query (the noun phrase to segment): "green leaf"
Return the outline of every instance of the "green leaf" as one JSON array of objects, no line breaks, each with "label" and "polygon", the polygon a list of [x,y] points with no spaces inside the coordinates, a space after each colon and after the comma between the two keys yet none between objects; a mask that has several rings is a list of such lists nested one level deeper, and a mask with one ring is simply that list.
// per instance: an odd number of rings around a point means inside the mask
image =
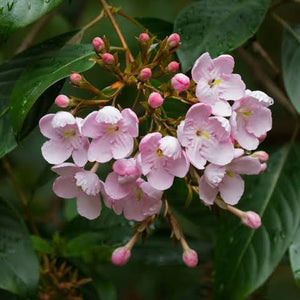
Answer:
[{"label": "green leaf", "polygon": [[140,23],[154,35],[159,39],[163,40],[164,38],[172,33],[173,29],[173,24],[167,21],[162,20],[157,18],[134,18]]},{"label": "green leaf", "polygon": [[289,250],[289,254],[291,266],[294,275],[295,281],[296,279],[296,283],[300,288],[300,227],[299,227],[296,233],[292,244],[290,245]]},{"label": "green leaf", "polygon": [[29,238],[31,238],[31,242],[35,251],[42,253],[51,254],[54,252],[54,249],[52,245],[47,241],[46,240],[34,235],[33,235]]},{"label": "green leaf", "polygon": [[0,4],[0,43],[4,41],[15,31],[28,25],[37,20],[55,8],[59,5],[65,1],[63,0],[2,0]]},{"label": "green leaf", "polygon": [[299,67],[300,61],[300,25],[291,26],[293,33],[287,30],[286,29],[283,36],[282,49],[282,62],[283,78],[285,87],[289,97],[299,114],[300,112],[300,86],[297,82],[300,76],[300,71]]},{"label": "green leaf", "polygon": [[189,70],[197,58],[203,53],[207,51],[214,57],[226,52],[231,51],[241,45],[255,34],[264,18],[269,4],[269,0],[200,0],[190,5],[181,11],[175,22],[175,27],[174,31],[180,34],[182,44],[178,50],[178,54],[181,64],[182,70],[185,72]]},{"label": "green leaf", "polygon": [[246,182],[245,193],[239,206],[243,211],[254,210],[262,217],[262,225],[259,229],[255,230],[243,226],[237,218],[227,214],[222,223],[218,237],[216,252],[216,262],[215,287],[216,299],[244,299],[267,279],[282,258],[287,249],[291,243],[300,222],[300,188],[299,184],[300,172],[299,166],[300,162],[300,146],[291,144],[282,148],[270,156],[267,172],[258,176],[250,176]]},{"label": "green leaf", "polygon": [[10,61],[1,65],[0,68],[0,158],[14,149],[17,145],[14,135],[9,114],[9,99],[14,86],[17,80],[25,70],[26,66],[39,60],[42,54],[52,53],[63,47],[64,45],[77,31],[72,31],[74,32],[67,33],[51,39],[32,47],[16,56]]},{"label": "green leaf", "polygon": [[21,296],[25,296],[31,294],[33,294],[37,286],[39,278],[39,265],[31,244],[30,238],[26,227],[21,218],[4,200],[0,198],[0,270],[1,268],[0,277],[0,288],[4,289]]},{"label": "green leaf", "polygon": [[[39,97],[51,86],[60,80],[69,76],[72,71],[77,72],[83,72],[91,68],[96,62],[89,60],[94,54],[89,44],[86,45],[68,45],[54,53],[48,53],[42,56],[39,61],[30,65],[18,80],[14,87],[10,101],[10,112],[13,128],[15,133],[18,134],[22,127],[25,118],[32,107]],[[49,99],[49,101],[53,101],[53,99]]]}]

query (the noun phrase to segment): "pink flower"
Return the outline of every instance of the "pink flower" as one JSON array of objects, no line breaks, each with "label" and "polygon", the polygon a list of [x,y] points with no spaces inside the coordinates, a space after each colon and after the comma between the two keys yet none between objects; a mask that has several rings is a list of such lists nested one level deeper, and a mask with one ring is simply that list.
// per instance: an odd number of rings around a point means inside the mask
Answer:
[{"label": "pink flower", "polygon": [[260,216],[256,213],[252,211],[247,211],[249,212],[246,212],[244,217],[242,219],[242,223],[247,226],[251,228],[256,229],[260,227],[261,225],[261,220]]},{"label": "pink flower", "polygon": [[179,63],[175,61],[172,61],[168,64],[167,69],[169,72],[174,72],[178,71],[179,67]]},{"label": "pink flower", "polygon": [[105,46],[105,44],[103,40],[99,37],[95,37],[92,42],[93,47],[96,53],[102,52],[100,51],[103,50]]},{"label": "pink flower", "polygon": [[189,167],[189,162],[185,153],[182,149],[179,142],[175,137],[169,136],[162,137],[161,133],[155,132],[146,135],[140,142],[139,149],[138,161],[143,174],[147,177],[149,183],[155,188],[159,190],[164,190],[171,187],[175,176],[182,178],[187,174]]},{"label": "pink flower", "polygon": [[107,162],[113,158],[118,159],[124,158],[130,155],[133,150],[134,143],[133,138],[138,136],[138,119],[135,113],[130,109],[125,109],[121,112],[113,106],[107,106],[97,111],[93,112],[88,115],[83,122],[82,131],[84,135],[93,138],[88,153],[88,157],[90,161]]},{"label": "pink flower", "polygon": [[204,203],[208,205],[212,205],[219,191],[223,200],[228,204],[233,205],[237,204],[241,197],[244,191],[244,182],[239,174],[245,174],[250,175],[255,174],[259,174],[261,165],[258,159],[250,156],[241,156],[243,157],[238,157],[232,160],[232,162],[224,166],[217,165],[213,164],[209,164],[205,169],[204,174],[199,181],[199,197]]},{"label": "pink flower", "polygon": [[196,251],[192,249],[189,248],[183,252],[183,254],[182,258],[184,262],[188,267],[192,268],[197,266],[198,262],[198,256]]},{"label": "pink flower", "polygon": [[253,150],[257,148],[259,144],[260,137],[264,135],[268,131],[272,128],[272,120],[271,111],[267,107],[273,104],[273,99],[268,96],[264,93],[260,91],[256,91],[252,92],[247,89],[245,97],[235,102],[232,108],[233,112],[231,117],[230,122],[232,129],[232,134],[235,139],[242,147],[248,150]]},{"label": "pink flower", "polygon": [[200,102],[212,105],[212,110],[213,114],[223,116],[231,116],[231,108],[227,100],[238,100],[244,96],[245,89],[245,85],[239,74],[232,74],[234,66],[234,60],[232,56],[228,55],[221,55],[215,59],[211,59],[210,54],[206,52],[199,57],[192,68],[192,78],[197,84],[196,95]]},{"label": "pink flower", "polygon": [[60,176],[54,181],[53,188],[54,193],[58,196],[62,198],[77,198],[77,209],[79,214],[89,219],[93,219],[97,218],[100,214],[101,208],[100,195],[101,183],[98,177],[95,173],[83,169],[71,163],[64,163],[52,167],[52,171],[56,172]]},{"label": "pink flower", "polygon": [[141,33],[139,36],[138,40],[142,42],[146,42],[149,41],[150,37],[149,37],[148,33],[144,32],[145,33]]},{"label": "pink flower", "polygon": [[61,95],[63,94],[59,95],[55,98],[55,104],[59,107],[64,108],[68,107],[70,103],[70,99],[65,95]]},{"label": "pink flower", "polygon": [[113,64],[115,60],[113,55],[109,53],[104,53],[102,56],[102,61],[106,64],[110,65]]},{"label": "pink flower", "polygon": [[152,76],[152,72],[150,68],[143,68],[140,72],[139,76],[140,80],[144,81],[148,81],[151,77]]},{"label": "pink flower", "polygon": [[129,220],[143,221],[147,217],[158,213],[161,208],[161,202],[162,192],[153,188],[150,184],[139,177],[141,173],[138,167],[135,159],[124,159],[115,162],[113,166],[114,171],[107,176],[104,186],[104,190],[102,193],[106,206],[113,209],[115,213],[120,214],[123,212],[124,216]]},{"label": "pink flower", "polygon": [[179,34],[175,33],[174,33],[170,35],[167,40],[167,43],[170,48],[174,48],[178,46],[179,46],[180,41],[180,37]]},{"label": "pink flower", "polygon": [[189,77],[182,73],[177,73],[179,74],[174,75],[171,80],[171,83],[174,89],[179,92],[187,90],[190,84],[190,80]]},{"label": "pink flower", "polygon": [[113,251],[111,259],[112,263],[117,266],[121,266],[125,265],[128,261],[131,255],[131,251],[125,247],[124,246],[118,248]]},{"label": "pink flower", "polygon": [[211,106],[200,103],[192,106],[187,112],[185,120],[178,126],[177,135],[181,145],[185,147],[187,156],[192,164],[199,169],[203,169],[207,161],[221,165],[226,165],[233,159],[234,151],[230,136],[230,126],[227,119],[220,117],[210,117],[211,113]]},{"label": "pink flower", "polygon": [[69,112],[60,111],[55,114],[48,114],[41,118],[39,123],[40,131],[46,137],[51,139],[42,145],[42,155],[50,164],[59,164],[65,161],[72,155],[74,162],[79,166],[83,166],[87,161],[87,153],[89,145],[87,137],[83,137],[81,133],[81,128],[82,118],[76,118]]},{"label": "pink flower", "polygon": [[148,102],[149,106],[155,109],[156,108],[160,107],[163,104],[164,100],[162,96],[158,93],[157,92],[153,92],[149,95]]}]

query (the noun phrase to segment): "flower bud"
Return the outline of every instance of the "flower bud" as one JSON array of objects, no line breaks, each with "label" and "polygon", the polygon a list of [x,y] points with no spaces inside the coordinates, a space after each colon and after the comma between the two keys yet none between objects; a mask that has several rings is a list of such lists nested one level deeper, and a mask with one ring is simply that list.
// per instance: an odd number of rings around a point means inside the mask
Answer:
[{"label": "flower bud", "polygon": [[262,161],[262,163],[267,161],[269,157],[268,153],[267,153],[264,151],[257,151],[255,152],[251,155],[251,156],[255,158],[258,158],[261,163]]},{"label": "flower bud", "polygon": [[108,53],[104,53],[102,57],[102,61],[106,64],[113,64],[114,60],[114,56],[112,54]]},{"label": "flower bud", "polygon": [[153,108],[157,108],[161,106],[163,104],[164,100],[162,96],[158,93],[157,92],[153,92],[149,95],[148,102],[149,106]]},{"label": "flower bud", "polygon": [[266,163],[262,163],[260,168],[260,172],[258,173],[263,173],[267,168],[267,164]]},{"label": "flower bud", "polygon": [[265,133],[258,138],[260,143],[261,143],[266,139],[267,135],[267,133]]},{"label": "flower bud", "polygon": [[125,247],[120,247],[116,249],[115,249],[112,254],[111,260],[114,265],[119,266],[125,265],[129,259],[131,254],[130,250]]},{"label": "flower bud", "polygon": [[93,47],[96,53],[98,53],[102,51],[104,49],[105,45],[103,40],[99,37],[95,37],[92,42]]},{"label": "flower bud", "polygon": [[185,250],[182,257],[183,260],[186,265],[191,268],[196,267],[198,263],[198,257],[197,252],[191,249],[187,249],[189,250]]},{"label": "flower bud", "polygon": [[146,32],[142,33],[139,35],[139,36],[138,40],[142,42],[146,42],[149,41],[150,37],[149,37],[148,33],[144,33]]},{"label": "flower bud", "polygon": [[59,107],[63,108],[68,107],[69,103],[70,103],[70,99],[65,95],[58,95],[55,100],[55,104]]},{"label": "flower bud", "polygon": [[178,71],[179,67],[179,63],[175,61],[173,61],[169,63],[167,67],[167,70],[170,72],[174,72]]},{"label": "flower bud", "polygon": [[82,81],[82,76],[78,73],[72,73],[70,77],[70,80],[73,85],[78,86],[79,86]]},{"label": "flower bud", "polygon": [[189,77],[182,73],[178,73],[171,79],[171,83],[174,89],[179,92],[187,90],[189,86],[190,82],[190,81]]},{"label": "flower bud", "polygon": [[242,223],[247,226],[251,228],[256,229],[260,227],[261,225],[261,220],[260,216],[256,213],[252,211],[247,211],[249,212],[246,212],[244,217],[242,219]]},{"label": "flower bud", "polygon": [[140,80],[144,81],[148,81],[151,77],[152,76],[152,72],[150,68],[145,68],[141,70],[139,76]]},{"label": "flower bud", "polygon": [[180,42],[180,38],[179,34],[175,33],[174,33],[170,35],[167,40],[167,45],[168,43],[169,48],[174,48],[178,46]]}]

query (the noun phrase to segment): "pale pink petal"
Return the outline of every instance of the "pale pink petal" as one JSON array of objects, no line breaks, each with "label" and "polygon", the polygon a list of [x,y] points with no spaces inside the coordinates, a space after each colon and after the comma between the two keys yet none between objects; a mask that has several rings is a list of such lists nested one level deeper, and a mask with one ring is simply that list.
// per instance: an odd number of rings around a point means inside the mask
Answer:
[{"label": "pale pink petal", "polygon": [[55,114],[48,114],[46,115],[40,119],[39,124],[40,130],[43,135],[48,138],[59,138],[59,136],[56,131],[54,127],[53,129],[52,123],[52,120]]},{"label": "pale pink petal", "polygon": [[138,154],[137,159],[138,164],[144,175],[147,175],[153,167],[155,163],[156,160],[158,159],[156,151],[151,151],[153,152],[142,152]]},{"label": "pale pink petal", "polygon": [[244,182],[242,178],[237,174],[230,174],[230,176],[226,175],[225,176],[222,182],[220,183],[219,188],[220,194],[223,200],[228,204],[233,205],[237,204],[241,197],[244,191]]},{"label": "pale pink petal", "polygon": [[273,99],[263,92],[261,91],[254,91],[246,90],[245,95],[255,99],[257,101],[261,104],[267,107],[271,105],[273,105],[274,101]]},{"label": "pale pink petal", "polygon": [[96,218],[100,215],[101,209],[101,205],[99,193],[98,195],[88,195],[83,192],[79,192],[77,196],[77,210],[80,215],[87,218],[91,220]]},{"label": "pale pink petal", "polygon": [[95,138],[96,138],[102,135],[101,126],[96,120],[98,113],[97,111],[94,111],[87,116],[82,123],[82,127],[81,130],[83,135],[88,137]]},{"label": "pale pink petal", "polygon": [[232,56],[230,55],[224,54],[226,55],[221,55],[213,59],[213,69],[215,69],[217,70],[217,74],[223,74],[221,73],[230,74],[233,72],[234,64],[234,60]]},{"label": "pale pink petal", "polygon": [[177,138],[170,136],[166,136],[162,138],[159,143],[159,148],[162,152],[164,156],[166,156],[170,158],[176,159],[180,157],[182,149],[177,139]]},{"label": "pale pink petal", "polygon": [[158,168],[156,169],[152,169],[147,175],[148,183],[149,181],[150,185],[156,189],[161,190],[165,190],[171,187],[173,183],[174,177],[174,175],[169,174],[167,171],[162,168]]},{"label": "pale pink petal", "polygon": [[232,115],[232,110],[230,104],[225,100],[219,99],[221,100],[216,101],[215,104],[212,105],[212,114],[219,116],[227,117]]},{"label": "pale pink petal", "polygon": [[238,100],[240,99],[244,96],[245,92],[245,84],[242,80],[239,74],[232,74],[230,75],[223,75],[222,78],[220,85],[219,84],[220,96],[221,98],[227,100]]},{"label": "pale pink petal", "polygon": [[144,136],[140,142],[139,147],[139,151],[142,152],[154,151],[152,150],[158,148],[160,139],[162,138],[162,135],[158,132],[153,132],[155,133],[150,133],[145,136],[145,138]]},{"label": "pale pink petal", "polygon": [[142,179],[138,179],[137,182],[140,187],[147,196],[152,198],[161,200],[163,193],[163,191],[154,188],[147,182],[146,182]]},{"label": "pale pink petal", "polygon": [[249,133],[253,133],[256,137],[260,137],[272,128],[272,119],[271,112],[269,109],[262,106],[261,108],[253,110],[251,115],[248,119],[246,127]]},{"label": "pale pink petal", "polygon": [[95,161],[102,163],[110,161],[113,157],[111,149],[111,144],[109,140],[108,141],[107,136],[102,136],[104,137],[94,139],[91,143],[89,147],[88,154],[88,160],[92,162]]},{"label": "pale pink petal", "polygon": [[61,128],[66,126],[67,125],[73,125],[76,123],[76,119],[75,118],[71,113],[64,111],[58,111],[53,117],[51,123],[54,128]]},{"label": "pale pink petal", "polygon": [[141,174],[141,172],[138,166],[137,161],[135,158],[130,158],[128,159],[120,159],[114,162],[113,167],[113,171],[122,176],[134,176],[139,177]]},{"label": "pale pink petal", "polygon": [[80,187],[83,192],[88,195],[94,195],[92,196],[99,194],[101,188],[101,184],[97,174],[93,173],[95,172],[85,170],[81,170],[75,174],[76,184],[79,188]]},{"label": "pale pink petal", "polygon": [[124,128],[129,135],[133,137],[137,137],[138,135],[139,129],[138,127],[139,121],[136,115],[132,110],[127,108],[127,109],[122,110],[121,114],[123,118],[121,122],[122,126],[124,126]]},{"label": "pale pink petal", "polygon": [[51,164],[60,164],[62,163],[69,158],[73,150],[71,145],[68,141],[64,140],[49,140],[43,144],[42,149],[41,147],[42,154],[45,160]]},{"label": "pale pink petal", "polygon": [[68,163],[64,163],[57,165],[53,166],[51,169],[51,170],[59,175],[64,176],[74,176],[76,172],[81,171],[79,170],[83,170],[73,163],[70,163],[66,162]]},{"label": "pale pink petal", "polygon": [[234,159],[228,166],[227,164],[226,169],[233,173],[242,174],[252,175],[253,174],[259,174],[261,166],[259,159],[252,157],[248,156],[244,156]]},{"label": "pale pink petal", "polygon": [[75,178],[72,176],[60,176],[54,181],[53,188],[54,193],[58,196],[62,198],[75,198],[78,193],[78,189],[76,185]]},{"label": "pale pink petal", "polygon": [[102,123],[100,122],[111,124],[115,124],[122,119],[122,116],[119,110],[116,108],[112,106],[105,106],[97,112],[96,119],[97,122]]},{"label": "pale pink petal", "polygon": [[208,164],[210,165],[206,166],[204,173],[204,177],[207,183],[211,185],[211,186],[215,188],[218,187],[218,186],[223,179],[225,175],[225,168],[226,167],[213,164]]},{"label": "pale pink petal", "polygon": [[204,177],[205,176],[202,176],[199,181],[199,196],[202,201],[207,205],[212,205],[214,202],[218,193],[218,189],[213,187],[207,183]]},{"label": "pale pink petal", "polygon": [[200,103],[198,104],[194,104],[188,111],[186,115],[186,119],[185,122],[187,122],[189,120],[193,121],[194,123],[198,123],[203,119],[207,119],[211,114],[211,106],[206,104]]},{"label": "pale pink petal", "polygon": [[105,193],[110,197],[114,199],[120,199],[126,197],[130,192],[134,186],[135,185],[135,181],[130,183],[120,184],[119,180],[119,176],[116,172],[111,172],[107,177],[104,185]]},{"label": "pale pink petal", "polygon": [[218,99],[218,88],[214,87],[216,86],[210,87],[210,86],[208,82],[210,80],[206,79],[203,78],[198,81],[196,88],[196,96],[201,103],[203,103],[213,105]]},{"label": "pale pink petal", "polygon": [[193,80],[197,83],[202,77],[206,77],[210,67],[212,63],[212,60],[208,52],[206,52],[199,57],[194,64],[194,65],[191,72]]},{"label": "pale pink petal", "polygon": [[204,165],[205,165],[207,160],[203,157],[200,151],[201,147],[201,141],[199,140],[195,140],[194,143],[187,148],[186,149],[186,153],[188,158],[193,166],[194,166],[198,169],[204,169]]},{"label": "pale pink petal", "polygon": [[112,150],[113,158],[116,159],[121,159],[127,157],[132,153],[134,144],[133,138],[129,136],[126,134],[119,132],[121,133],[116,134],[113,141],[111,149]]},{"label": "pale pink petal", "polygon": [[88,152],[89,144],[87,140],[85,141],[83,141],[81,145],[76,149],[73,150],[72,157],[74,161],[76,164],[77,165],[81,167],[85,165],[87,163],[88,159]]},{"label": "pale pink petal", "polygon": [[190,164],[185,152],[183,150],[182,153],[181,157],[175,160],[167,160],[165,168],[171,174],[178,177],[183,178],[187,173],[189,169]]},{"label": "pale pink petal", "polygon": [[212,136],[216,138],[220,141],[228,141],[230,138],[231,129],[229,121],[225,118],[220,116],[215,116],[217,117],[211,117],[209,118],[209,122],[207,122],[206,127],[205,129],[207,134],[209,135],[209,140]]},{"label": "pale pink petal", "polygon": [[185,137],[183,133],[184,127],[185,122],[183,121],[182,120],[177,128],[177,137],[182,146],[185,146],[186,145],[186,141]]}]

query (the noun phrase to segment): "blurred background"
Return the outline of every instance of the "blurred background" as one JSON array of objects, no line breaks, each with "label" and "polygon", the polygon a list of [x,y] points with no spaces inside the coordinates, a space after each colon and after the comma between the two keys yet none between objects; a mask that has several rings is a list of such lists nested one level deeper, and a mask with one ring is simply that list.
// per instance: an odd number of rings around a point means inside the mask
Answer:
[{"label": "blurred background", "polygon": [[[36,128],[22,143],[21,145],[7,156],[17,180],[30,202],[30,210],[43,237],[49,240],[55,249],[56,257],[63,259],[79,270],[80,277],[93,278],[93,282],[85,284],[80,291],[85,299],[212,299],[213,260],[216,231],[222,219],[202,205],[196,197],[189,208],[185,209],[186,188],[178,182],[175,188],[169,191],[169,198],[173,205],[173,210],[181,224],[192,247],[197,250],[200,262],[197,268],[189,269],[183,265],[181,258],[181,250],[179,245],[170,240],[170,232],[163,220],[158,220],[153,227],[153,231],[144,244],[140,243],[133,251],[131,261],[124,267],[114,267],[109,262],[111,251],[115,245],[121,245],[130,237],[132,224],[121,217],[111,216],[109,211],[104,210],[99,220],[89,221],[77,216],[75,201],[57,198],[52,191],[53,175],[49,169],[49,165],[42,158],[40,149],[45,139]],[[54,36],[80,28],[96,17],[101,8],[98,0],[70,0],[56,10],[47,21],[33,43],[38,43]],[[125,0],[121,1],[111,0],[112,5],[119,6],[130,15],[142,18],[146,17],[157,18],[173,23],[178,12],[193,1],[181,0],[168,1],[164,0]],[[266,283],[248,299],[300,299],[300,291],[296,285],[286,256]],[[281,39],[282,27],[268,16],[253,40],[257,40],[269,54],[279,69],[281,65]],[[276,147],[289,139],[294,125],[289,113],[276,102],[271,111],[275,120],[273,129],[262,146],[267,150]],[[110,39],[112,45],[119,45],[118,39],[109,22],[105,19],[85,32],[81,43],[90,43],[93,37],[105,35]],[[0,63],[10,59],[34,24],[15,33],[0,49]],[[255,90],[264,88],[255,80],[255,72],[239,55],[238,51],[233,53],[236,60],[235,72],[241,74],[248,88]],[[1,163],[0,168],[0,195],[19,206],[19,199]],[[141,31],[123,18],[117,17],[117,21],[128,41],[130,48],[137,50],[136,38]],[[100,89],[112,83],[111,76],[96,66],[85,74],[88,79]],[[290,3],[278,8],[277,13],[290,23],[300,23],[300,6],[294,3]],[[66,80],[61,93],[75,95],[79,92]],[[249,42],[246,46],[263,64],[270,76],[275,76]],[[19,299],[1,290],[0,299]],[[131,96],[129,91],[122,95],[124,101]],[[84,232],[90,227],[89,233],[99,237],[95,239]],[[105,176],[107,169],[104,165],[101,175]],[[83,240],[78,244],[78,236]]]}]

